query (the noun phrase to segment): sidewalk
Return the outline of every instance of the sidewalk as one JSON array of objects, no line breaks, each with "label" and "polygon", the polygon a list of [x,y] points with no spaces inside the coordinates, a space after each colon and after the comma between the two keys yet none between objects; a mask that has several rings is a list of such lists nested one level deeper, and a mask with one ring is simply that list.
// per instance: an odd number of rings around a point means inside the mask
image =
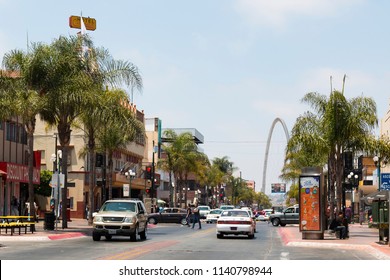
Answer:
[{"label": "sidewalk", "polygon": [[16,231],[12,236],[9,232],[5,235],[5,230],[2,230],[0,237],[0,241],[18,241],[49,240],[47,241],[54,240],[70,238],[78,238],[87,236],[91,234],[92,230],[92,226],[88,226],[88,221],[85,219],[73,219],[67,223],[68,227],[66,229],[62,229],[62,225],[61,221],[55,226],[54,230],[44,230],[44,220],[40,220],[36,225],[36,232],[32,233],[28,231],[26,235],[24,232],[19,235]]},{"label": "sidewalk", "polygon": [[302,232],[299,231],[298,225],[287,225],[287,226],[278,228],[283,242],[286,246],[322,248],[333,248],[338,247],[344,249],[364,250],[374,255],[379,259],[390,260],[390,248],[389,244],[381,244],[379,241],[379,230],[374,228],[369,228],[367,224],[359,225],[361,224],[349,224],[349,239],[338,239],[334,234],[324,233],[324,239],[320,240],[302,239]]}]

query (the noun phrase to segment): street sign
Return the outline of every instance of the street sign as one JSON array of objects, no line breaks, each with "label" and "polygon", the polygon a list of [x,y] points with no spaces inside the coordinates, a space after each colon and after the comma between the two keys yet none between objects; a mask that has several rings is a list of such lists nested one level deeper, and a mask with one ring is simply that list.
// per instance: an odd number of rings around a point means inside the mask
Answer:
[{"label": "street sign", "polygon": [[[96,21],[94,18],[84,17],[83,16],[83,21],[86,29],[89,30],[94,31],[96,28]],[[80,16],[70,16],[69,19],[69,25],[72,29],[73,28],[81,29],[81,25]]]},{"label": "street sign", "polygon": [[381,183],[380,190],[390,190],[390,173],[381,173]]}]

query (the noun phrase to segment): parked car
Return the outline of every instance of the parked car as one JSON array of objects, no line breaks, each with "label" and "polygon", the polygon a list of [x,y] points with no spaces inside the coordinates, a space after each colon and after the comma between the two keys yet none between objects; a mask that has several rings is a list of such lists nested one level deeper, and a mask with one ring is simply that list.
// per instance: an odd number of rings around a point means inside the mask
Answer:
[{"label": "parked car", "polygon": [[253,226],[253,219],[246,210],[236,209],[231,209],[229,210],[224,210],[218,220],[217,219],[216,232],[217,238],[222,238],[226,235],[247,235],[249,239],[253,239],[254,237],[255,230]]},{"label": "parked car", "polygon": [[112,236],[130,236],[131,241],[137,241],[137,234],[140,235],[141,240],[145,240],[147,237],[147,226],[148,216],[144,205],[142,201],[133,199],[121,199],[119,200],[107,200],[102,206],[98,212],[93,213],[93,228],[92,237],[94,241],[99,241],[103,235],[107,240],[111,240]]},{"label": "parked car", "polygon": [[179,223],[183,225],[187,224],[186,218],[187,212],[187,210],[182,208],[164,208],[163,210],[157,213],[153,213],[149,214],[148,219],[149,224],[166,223]]},{"label": "parked car", "polygon": [[201,205],[197,207],[199,212],[200,216],[201,219],[205,219],[207,215],[208,214],[209,214],[211,209],[210,208],[209,206],[207,206]]},{"label": "parked car", "polygon": [[270,215],[269,219],[273,226],[284,226],[287,224],[299,224],[299,205],[297,204],[295,205],[287,208],[281,213],[275,213]]},{"label": "parked car", "polygon": [[206,223],[212,223],[216,222],[223,210],[219,209],[212,209],[206,217]]},{"label": "parked car", "polygon": [[259,214],[258,214],[256,218],[256,220],[261,221],[268,221],[269,219],[270,213],[264,212]]}]

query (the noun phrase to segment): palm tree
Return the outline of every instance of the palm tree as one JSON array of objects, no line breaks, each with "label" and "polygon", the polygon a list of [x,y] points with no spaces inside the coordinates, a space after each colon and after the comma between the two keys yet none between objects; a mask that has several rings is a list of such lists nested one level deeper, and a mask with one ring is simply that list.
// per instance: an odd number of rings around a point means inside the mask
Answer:
[{"label": "palm tree", "polygon": [[[375,103],[372,99],[361,96],[347,100],[344,95],[344,84],[342,91],[333,90],[328,99],[326,96],[316,93],[307,93],[302,100],[312,106],[315,112],[307,112],[299,118],[293,129],[287,152],[293,155],[297,155],[295,168],[307,163],[316,163],[323,166],[327,163],[328,167],[330,195],[330,208],[334,209],[334,200],[337,190],[337,211],[341,209],[342,180],[344,175],[342,171],[344,170],[342,153],[346,151],[351,150],[363,150],[366,142],[365,139],[371,135],[373,129],[377,126],[376,107]],[[303,157],[315,157],[314,161],[297,161]]]},{"label": "palm tree", "polygon": [[[170,176],[171,176],[172,172],[175,177],[177,184],[173,189],[170,196],[171,196],[170,203],[171,205],[173,202],[173,193],[177,193],[175,188],[179,187],[179,197],[181,202],[182,196],[182,188],[185,187],[185,196],[187,196],[188,186],[187,188],[188,174],[191,172],[196,172],[197,161],[203,159],[198,150],[196,143],[194,142],[192,134],[186,132],[178,135],[172,130],[166,130],[163,135],[170,141],[165,145],[163,145],[163,151],[168,157],[164,159],[160,159],[158,164],[160,168],[169,172]],[[172,181],[171,177],[170,178],[170,183]]]},{"label": "palm tree", "polygon": [[42,119],[51,127],[57,127],[58,135],[62,153],[62,157],[61,170],[65,177],[65,184],[62,193],[62,227],[67,229],[67,182],[68,150],[71,138],[71,128],[73,123],[78,119],[85,108],[89,106],[90,88],[94,88],[94,84],[91,78],[87,74],[83,63],[80,59],[79,51],[80,45],[78,38],[74,37],[67,38],[61,37],[50,44],[50,51],[47,59],[50,71],[46,78],[48,86],[44,96],[45,105],[41,113]]},{"label": "palm tree", "polygon": [[108,187],[108,199],[112,199],[112,184],[113,162],[113,153],[118,150],[125,149],[127,144],[133,142],[136,138],[141,136],[143,139],[144,131],[143,123],[137,120],[133,112],[124,106],[115,106],[115,102],[106,108],[109,112],[111,107],[111,113],[107,114],[104,119],[105,120],[105,124],[97,134],[97,138],[99,145],[98,149],[102,151],[107,155],[108,163],[107,181]]},{"label": "palm tree", "polygon": [[[88,37],[71,36],[70,38],[61,37],[53,42],[50,46],[50,72],[47,78],[48,90],[45,96],[45,107],[42,113],[43,118],[49,125],[57,127],[61,147],[63,154],[62,169],[65,176],[65,182],[67,182],[67,164],[68,148],[70,143],[71,129],[73,123],[80,118],[87,107],[95,105],[95,101],[96,93],[101,92],[108,85],[117,85],[121,83],[134,87],[142,88],[142,80],[139,75],[135,66],[128,62],[116,61],[112,58],[106,50],[94,48],[92,43]],[[62,210],[63,224],[63,228],[67,228],[66,211],[66,199],[63,199]],[[87,44],[89,48],[89,55],[81,59],[80,54],[83,44]],[[67,191],[67,184],[65,183],[63,193],[65,198]]]},{"label": "palm tree", "polygon": [[230,177],[232,176],[234,171],[236,168],[234,167],[234,163],[230,161],[229,160],[227,156],[225,156],[221,158],[214,158],[212,161],[213,165],[217,166],[219,170],[223,173],[223,177],[222,177],[220,182],[218,182],[217,189],[218,187],[218,192],[222,191],[222,185],[227,183],[230,181]]},{"label": "palm tree", "polygon": [[[28,184],[29,202],[30,208],[29,212],[31,216],[35,217],[34,198],[33,170],[34,150],[33,143],[36,121],[36,116],[41,111],[42,105],[42,100],[39,95],[44,89],[43,84],[44,74],[46,69],[44,66],[43,59],[45,51],[45,46],[40,44],[32,44],[28,53],[20,50],[14,50],[4,55],[3,64],[5,71],[0,71],[0,118],[3,119],[14,117],[18,118],[24,126],[27,136],[28,174]],[[8,75],[13,72],[15,76]]]}]

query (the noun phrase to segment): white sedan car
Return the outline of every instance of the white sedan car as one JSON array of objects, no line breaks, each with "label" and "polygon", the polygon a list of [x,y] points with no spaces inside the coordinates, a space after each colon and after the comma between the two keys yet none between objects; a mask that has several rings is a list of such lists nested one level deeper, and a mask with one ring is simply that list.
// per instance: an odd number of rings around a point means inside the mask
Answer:
[{"label": "white sedan car", "polygon": [[206,217],[206,223],[212,223],[216,222],[223,210],[219,209],[212,209]]},{"label": "white sedan car", "polygon": [[247,235],[249,239],[253,239],[254,237],[255,230],[253,226],[253,218],[249,215],[248,211],[239,209],[233,209],[231,210],[226,210],[222,212],[220,217],[217,221],[216,230],[217,238],[223,238],[224,235]]}]

